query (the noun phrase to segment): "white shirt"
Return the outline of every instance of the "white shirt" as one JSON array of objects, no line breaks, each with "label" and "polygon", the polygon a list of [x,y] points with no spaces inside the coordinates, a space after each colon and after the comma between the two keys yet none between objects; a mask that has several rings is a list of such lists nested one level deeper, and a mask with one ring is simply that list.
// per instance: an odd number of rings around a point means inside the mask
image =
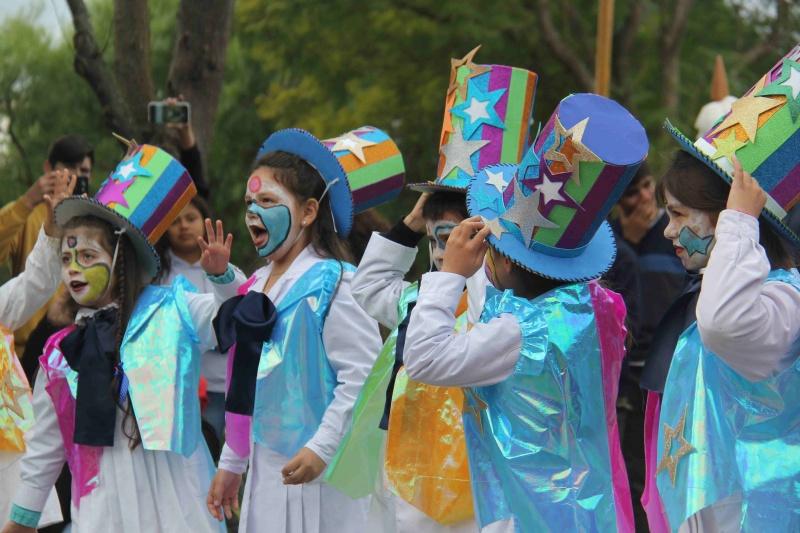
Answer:
[{"label": "white shirt", "polygon": [[[191,263],[182,259],[169,250],[171,265],[170,270],[162,283],[170,286],[178,275],[182,275],[195,286],[200,293],[212,293],[216,284],[209,279],[199,262]],[[219,352],[216,347],[203,353],[201,364],[201,374],[207,379],[207,391],[226,393],[227,354]],[[243,272],[234,265],[230,265],[234,269],[235,278],[233,284],[238,287],[247,280]]]},{"label": "white shirt", "polygon": [[[404,279],[414,262],[418,248],[409,248],[384,237],[378,232],[372,234],[364,253],[353,281],[352,289],[354,298],[367,313],[389,329],[396,329],[398,320],[397,307],[401,294],[411,284]],[[466,281],[468,304],[468,322],[472,324],[477,323],[482,311],[486,287],[490,282],[482,268]]]}]

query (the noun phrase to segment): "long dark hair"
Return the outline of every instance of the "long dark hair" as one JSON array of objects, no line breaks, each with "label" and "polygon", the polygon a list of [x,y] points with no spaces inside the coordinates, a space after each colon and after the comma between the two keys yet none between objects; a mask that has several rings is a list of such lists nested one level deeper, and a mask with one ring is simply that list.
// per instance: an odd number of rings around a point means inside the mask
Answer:
[{"label": "long dark hair", "polygon": [[290,191],[301,203],[312,198],[319,201],[319,207],[316,219],[310,226],[311,236],[311,243],[315,251],[321,256],[336,259],[347,262],[353,262],[352,254],[346,241],[339,237],[335,230],[330,204],[330,194],[320,200],[325,189],[325,183],[318,172],[307,162],[298,156],[281,151],[276,151],[268,153],[257,159],[252,170],[262,167],[267,167],[273,170],[276,180]]},{"label": "long dark hair", "polygon": [[[685,206],[707,212],[715,224],[719,213],[726,208],[730,186],[706,165],[685,151],[680,150],[675,153],[673,161],[663,177],[657,189],[657,198],[662,205],[666,203],[665,192],[667,191]],[[759,241],[766,253],[772,268],[784,268],[794,266],[794,262],[792,248],[763,217],[759,217]]]},{"label": "long dark hair", "polygon": [[[118,238],[119,247],[111,281],[112,285],[111,289],[114,293],[114,300],[118,307],[114,356],[116,365],[120,363],[120,350],[123,337],[137,300],[145,285],[140,265],[137,259],[135,250],[128,236],[123,233],[119,235],[114,232],[118,229],[107,222],[99,218],[91,216],[81,216],[72,219],[65,225],[65,229],[73,229],[79,227],[87,227],[99,230],[102,235],[102,243],[108,253],[113,254]],[[129,439],[129,448],[134,449],[142,442],[130,399],[124,407],[123,431]],[[118,377],[112,379],[111,390],[111,399],[116,402],[117,392],[119,386]]]}]

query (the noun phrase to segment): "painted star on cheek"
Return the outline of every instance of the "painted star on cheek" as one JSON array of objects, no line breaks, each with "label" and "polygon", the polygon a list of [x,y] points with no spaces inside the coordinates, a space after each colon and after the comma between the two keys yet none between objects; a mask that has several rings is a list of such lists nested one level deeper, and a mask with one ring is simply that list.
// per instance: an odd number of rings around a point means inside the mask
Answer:
[{"label": "painted star on cheek", "polygon": [[679,242],[683,246],[690,257],[698,253],[706,256],[714,238],[713,234],[703,237],[700,236],[687,226],[684,226],[681,230],[678,237]]}]

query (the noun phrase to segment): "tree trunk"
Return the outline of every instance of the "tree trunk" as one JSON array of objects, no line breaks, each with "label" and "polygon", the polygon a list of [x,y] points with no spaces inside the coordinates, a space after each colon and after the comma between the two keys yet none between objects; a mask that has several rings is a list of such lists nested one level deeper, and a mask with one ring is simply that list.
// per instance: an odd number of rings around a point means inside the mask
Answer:
[{"label": "tree trunk", "polygon": [[[691,11],[693,0],[678,0],[674,2],[662,0],[661,11],[662,30],[661,34],[660,51],[662,70],[662,100],[667,116],[675,116],[679,99],[678,89],[679,85],[679,57],[689,12]],[[674,9],[670,12],[667,7],[674,5]]]},{"label": "tree trunk", "polygon": [[223,81],[226,53],[233,14],[234,0],[181,0],[178,12],[176,42],[168,78],[168,92],[173,95],[182,94],[191,105],[192,124],[199,149],[205,159],[211,144],[216,112]]},{"label": "tree trunk", "polygon": [[150,137],[147,110],[147,104],[154,96],[150,57],[150,28],[148,0],[114,0],[114,14],[113,18],[114,36],[114,73],[122,96],[127,104],[128,112],[132,120],[137,139],[145,140]]}]

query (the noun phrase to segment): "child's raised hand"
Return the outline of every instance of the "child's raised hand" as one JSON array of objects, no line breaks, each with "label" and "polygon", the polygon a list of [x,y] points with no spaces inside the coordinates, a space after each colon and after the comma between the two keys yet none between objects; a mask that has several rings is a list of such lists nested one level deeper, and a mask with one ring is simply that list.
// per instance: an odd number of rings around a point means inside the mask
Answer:
[{"label": "child's raised hand", "polygon": [[447,241],[443,262],[442,271],[458,274],[468,278],[475,274],[482,266],[488,246],[486,239],[491,229],[482,222],[480,215],[463,220],[451,233]]},{"label": "child's raised hand", "polygon": [[281,472],[283,476],[283,483],[287,485],[303,484],[314,480],[324,471],[326,464],[318,455],[308,448],[302,447],[298,452],[283,468]]},{"label": "child's raised hand", "polygon": [[425,233],[425,220],[422,214],[424,205],[431,193],[422,193],[420,196],[411,212],[403,219],[403,223],[410,229],[418,233]]},{"label": "child's raised hand", "polygon": [[226,239],[223,229],[223,224],[221,220],[216,220],[216,231],[214,228],[210,219],[205,219],[205,225],[207,237],[207,241],[198,236],[197,241],[202,251],[201,261],[201,266],[207,274],[215,276],[223,275],[226,272],[230,258],[233,236],[229,233]]},{"label": "child's raised hand", "polygon": [[207,506],[211,515],[218,520],[223,521],[223,511],[226,518],[231,519],[234,511],[239,513],[239,490],[243,476],[220,468],[212,480],[207,497]]},{"label": "child's raised hand", "polygon": [[68,173],[66,170],[58,170],[53,172],[54,180],[52,193],[43,195],[44,200],[47,206],[47,214],[44,226],[44,230],[46,235],[57,238],[61,236],[61,230],[55,223],[54,209],[64,199],[73,193],[77,180],[76,176]]},{"label": "child's raised hand", "polygon": [[747,172],[745,172],[737,158],[733,157],[734,171],[733,180],[727,202],[727,208],[741,212],[752,216],[758,218],[766,203],[767,198],[766,194],[757,181]]}]

